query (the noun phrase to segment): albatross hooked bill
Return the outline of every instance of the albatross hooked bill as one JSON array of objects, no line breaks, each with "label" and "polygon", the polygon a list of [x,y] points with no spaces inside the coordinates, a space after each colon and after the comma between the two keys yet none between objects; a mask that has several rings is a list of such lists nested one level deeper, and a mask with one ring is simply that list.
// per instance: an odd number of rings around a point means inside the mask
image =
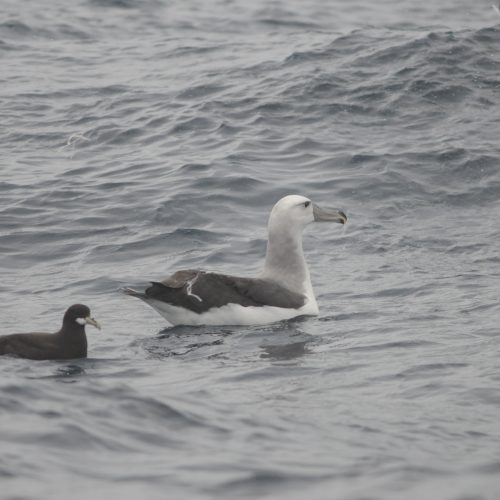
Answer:
[{"label": "albatross hooked bill", "polygon": [[347,223],[347,217],[343,211],[337,209],[331,208],[324,208],[317,205],[313,203],[313,213],[315,222],[324,222],[328,221],[337,222],[343,224]]}]

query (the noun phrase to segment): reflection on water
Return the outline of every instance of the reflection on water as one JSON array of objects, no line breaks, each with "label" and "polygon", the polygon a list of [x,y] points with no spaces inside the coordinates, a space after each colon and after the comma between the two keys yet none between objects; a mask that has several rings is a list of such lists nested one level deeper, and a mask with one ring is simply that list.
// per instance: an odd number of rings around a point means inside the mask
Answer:
[{"label": "reflection on water", "polygon": [[298,358],[310,353],[311,351],[306,347],[309,341],[301,341],[292,343],[280,345],[262,345],[260,346],[264,352],[259,356],[262,358],[267,358],[272,359],[278,361],[284,361],[293,359]]},{"label": "reflection on water", "polygon": [[148,357],[157,359],[166,358],[173,356],[184,356],[197,353],[206,356],[210,356],[218,353],[220,349],[216,349],[224,344],[224,338],[233,333],[231,330],[222,327],[190,326],[177,326],[163,329],[156,336],[137,340],[132,342],[131,346],[137,346],[146,351]]},{"label": "reflection on water", "polygon": [[71,364],[60,367],[59,366],[56,370],[56,376],[61,377],[72,377],[76,376],[83,375],[86,373],[85,369],[81,366],[74,364]]},{"label": "reflection on water", "polygon": [[229,357],[243,354],[244,352],[253,353],[258,347],[263,351],[260,355],[260,359],[282,360],[289,360],[301,357],[311,352],[308,346],[315,337],[303,332],[299,327],[305,319],[301,318],[293,321],[285,321],[263,326],[238,327],[216,326],[176,326],[163,329],[155,336],[136,340],[131,343],[131,347],[138,347],[146,352],[148,357],[160,359],[175,356],[187,356],[195,354],[208,357],[224,354]]}]

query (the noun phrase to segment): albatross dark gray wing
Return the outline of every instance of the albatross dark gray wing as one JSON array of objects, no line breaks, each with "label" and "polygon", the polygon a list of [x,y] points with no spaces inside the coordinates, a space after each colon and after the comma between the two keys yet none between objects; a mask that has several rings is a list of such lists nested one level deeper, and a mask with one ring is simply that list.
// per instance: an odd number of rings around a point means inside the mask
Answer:
[{"label": "albatross dark gray wing", "polygon": [[305,305],[305,296],[287,289],[272,281],[260,279],[243,278],[222,274],[191,270],[185,270],[177,272],[162,282],[153,282],[151,286],[145,290],[144,294],[136,294],[134,295],[145,300],[151,299],[163,302],[201,314],[213,308],[218,308],[230,304],[237,304],[247,307],[272,306],[276,307],[297,309]]}]

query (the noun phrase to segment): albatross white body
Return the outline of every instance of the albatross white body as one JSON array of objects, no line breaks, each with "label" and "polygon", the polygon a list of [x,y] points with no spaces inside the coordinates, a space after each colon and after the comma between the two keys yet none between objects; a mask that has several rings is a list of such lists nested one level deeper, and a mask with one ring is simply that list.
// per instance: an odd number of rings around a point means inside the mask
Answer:
[{"label": "albatross white body", "polygon": [[319,311],[302,247],[302,234],[304,227],[315,221],[330,221],[346,223],[345,213],[335,209],[322,209],[303,196],[289,195],[278,201],[271,211],[268,226],[268,242],[264,268],[257,278],[252,279],[190,270],[180,271],[160,283],[155,283],[143,293],[127,288],[124,292],[143,300],[173,325],[259,325],[284,320],[303,315],[317,315]]},{"label": "albatross white body", "polygon": [[319,311],[316,301],[313,296],[313,303],[307,303],[299,309],[268,306],[244,306],[232,303],[217,308],[213,308],[200,314],[194,312],[180,307],[174,306],[160,301],[152,300],[147,303],[152,307],[172,325],[261,325],[294,318],[295,317],[305,315],[317,315]]}]

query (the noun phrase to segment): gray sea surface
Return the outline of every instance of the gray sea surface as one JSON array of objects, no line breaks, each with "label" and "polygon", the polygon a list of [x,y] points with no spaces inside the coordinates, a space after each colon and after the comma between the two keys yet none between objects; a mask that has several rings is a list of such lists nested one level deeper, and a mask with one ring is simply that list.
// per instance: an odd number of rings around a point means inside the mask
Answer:
[{"label": "gray sea surface", "polygon": [[[500,18],[488,1],[244,0],[24,0],[2,0],[0,26],[0,302],[1,333],[58,329],[65,309],[74,302],[87,303],[103,326],[101,333],[88,327],[89,357],[84,360],[35,362],[11,357],[0,357],[0,499],[146,499],[475,500],[500,499]],[[274,202],[290,192],[306,195],[318,203],[344,209],[348,225],[311,225],[304,234],[304,247],[320,309],[320,316],[257,327],[168,327],[165,320],[141,302],[118,292],[125,285],[141,286],[181,268],[199,268],[252,276],[260,270],[265,252],[267,216]]]}]

